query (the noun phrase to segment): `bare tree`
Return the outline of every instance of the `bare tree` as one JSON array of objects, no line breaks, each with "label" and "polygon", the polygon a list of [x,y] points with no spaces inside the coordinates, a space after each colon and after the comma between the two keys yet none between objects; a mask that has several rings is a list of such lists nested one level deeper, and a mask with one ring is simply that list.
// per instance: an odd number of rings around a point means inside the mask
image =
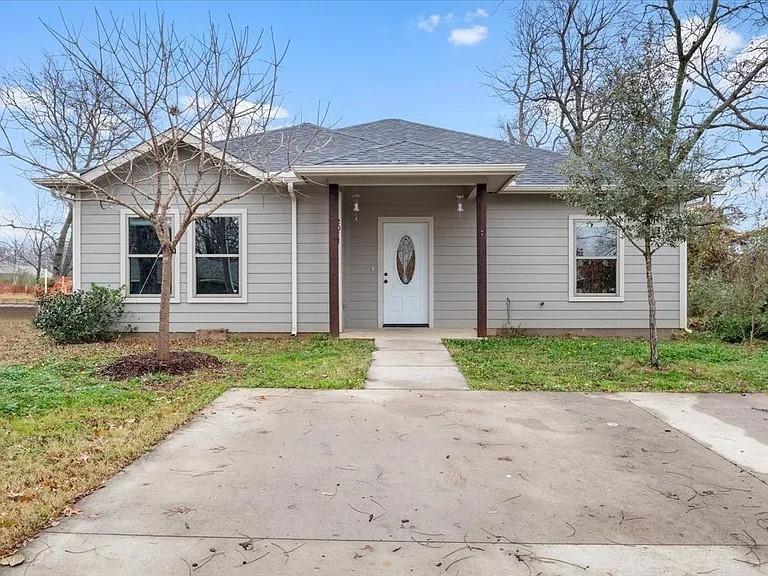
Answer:
[{"label": "bare tree", "polygon": [[565,147],[577,153],[581,152],[586,134],[604,124],[608,117],[604,96],[607,72],[629,43],[626,29],[633,24],[629,2],[622,0],[544,0],[537,2],[525,2],[517,7],[509,40],[509,56],[499,70],[485,72],[496,95],[513,109],[512,120],[503,124],[511,141],[534,146]]},{"label": "bare tree", "polygon": [[35,279],[39,282],[43,270],[53,265],[55,256],[57,241],[63,218],[62,207],[59,203],[53,203],[46,193],[40,190],[36,194],[36,201],[32,211],[22,211],[17,208],[9,215],[4,215],[0,221],[0,228],[4,228],[8,232],[0,242],[16,264],[21,263],[31,267],[35,273]]},{"label": "bare tree", "polygon": [[[710,157],[713,169],[739,174],[754,174],[761,180],[768,176],[768,36],[761,32],[768,24],[768,4],[763,0],[744,0],[736,4],[724,3],[718,0],[702,0],[686,3],[681,11],[673,0],[650,5],[668,34],[667,48],[671,65],[678,79],[673,97],[673,109],[678,111],[681,126],[691,130],[691,146],[708,131],[717,131],[719,144]],[[741,37],[744,30],[756,30],[754,38]]]},{"label": "bare tree", "polygon": [[766,146],[764,133],[753,143],[744,138],[748,131],[760,132],[760,114],[768,112],[765,101],[768,78],[768,36],[758,35],[741,48],[733,37],[736,28],[746,24],[760,28],[768,25],[765,0],[743,0],[737,4],[723,3],[719,0],[702,0],[686,3],[682,15],[675,0],[667,0],[662,3],[652,3],[648,6],[656,18],[653,24],[660,33],[659,48],[666,51],[667,72],[673,80],[669,95],[670,101],[666,140],[667,158],[671,167],[687,160],[689,154],[701,144],[706,135],[719,139],[717,145],[701,147],[709,170],[739,174],[765,161]]},{"label": "bare tree", "polygon": [[536,99],[537,67],[537,49],[543,40],[544,32],[529,11],[523,11],[520,16],[514,31],[509,35],[508,40],[513,54],[512,61],[506,62],[500,72],[486,71],[490,86],[500,100],[512,108],[511,119],[499,121],[499,128],[510,143],[526,146],[538,147],[547,146],[556,146],[558,139],[553,133],[557,130],[554,111],[547,103]]},{"label": "bare tree", "polygon": [[[46,54],[40,67],[21,66],[13,70],[3,72],[0,79],[0,154],[22,159],[28,167],[43,164],[52,166],[62,173],[82,172],[111,156],[133,135],[133,128],[116,121],[115,111],[124,106],[107,87],[103,77],[81,67],[69,67],[67,59]],[[56,239],[53,266],[54,274],[68,274],[67,264],[72,259],[67,251],[72,220],[71,202],[66,202],[67,212]],[[39,171],[32,169],[29,175],[34,177]],[[105,67],[103,74],[109,78],[109,72]]]},{"label": "bare tree", "polygon": [[[124,208],[151,224],[159,245],[157,257],[161,264],[161,278],[157,354],[163,360],[170,355],[170,304],[173,263],[177,248],[189,226],[227,204],[254,193],[275,192],[274,182],[302,150],[298,146],[290,147],[290,131],[277,136],[268,130],[281,108],[276,87],[278,73],[286,51],[278,49],[272,36],[262,32],[253,38],[248,29],[237,30],[231,20],[225,32],[212,23],[203,35],[183,37],[159,14],[155,20],[140,14],[127,21],[113,17],[104,18],[96,11],[94,38],[82,38],[78,29],[63,21],[60,27],[46,26],[60,46],[66,66],[85,78],[95,78],[110,122],[116,131],[129,133],[119,147],[127,151],[113,159],[96,158],[89,171],[73,172],[29,154],[12,154],[25,160],[42,178],[37,181],[74,196],[76,201],[94,200]],[[260,158],[263,164],[259,169],[231,154],[231,142],[245,120],[252,135],[250,158]],[[222,185],[235,177],[248,178],[248,185],[222,193]]]}]

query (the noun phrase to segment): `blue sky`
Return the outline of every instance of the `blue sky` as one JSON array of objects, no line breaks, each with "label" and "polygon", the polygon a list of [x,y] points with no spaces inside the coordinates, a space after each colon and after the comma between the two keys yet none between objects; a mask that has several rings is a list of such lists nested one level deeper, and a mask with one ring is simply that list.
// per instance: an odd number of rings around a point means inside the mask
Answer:
[{"label": "blue sky", "polygon": [[[279,86],[285,97],[283,104],[289,114],[314,120],[319,103],[330,106],[328,122],[348,125],[392,116],[497,137],[496,123],[502,109],[484,85],[480,67],[492,66],[503,58],[511,5],[494,2],[349,2],[327,3],[303,2],[157,2],[158,9],[174,19],[178,30],[189,34],[203,31],[211,14],[214,20],[224,23],[229,14],[237,24],[255,30],[272,27],[279,43],[291,42]],[[60,21],[59,6],[67,20],[80,24],[87,33],[95,5],[102,11],[126,16],[140,9],[154,12],[155,3],[107,2],[52,3],[6,2],[0,5],[4,32],[0,37],[0,68],[12,68],[21,60],[35,64],[43,51],[56,48],[40,21],[55,24]],[[33,190],[10,161],[0,158],[0,211],[25,204]]]}]

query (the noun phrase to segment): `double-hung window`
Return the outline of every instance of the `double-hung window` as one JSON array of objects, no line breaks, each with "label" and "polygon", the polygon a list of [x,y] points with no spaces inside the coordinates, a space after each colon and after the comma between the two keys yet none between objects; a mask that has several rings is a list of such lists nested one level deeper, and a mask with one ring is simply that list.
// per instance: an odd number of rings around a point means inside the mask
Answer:
[{"label": "double-hung window", "polygon": [[247,297],[246,265],[246,212],[242,210],[220,210],[213,215],[194,222],[191,228],[189,239],[190,251],[188,274],[189,300],[203,302],[245,302]]},{"label": "double-hung window", "polygon": [[570,301],[590,301],[623,300],[623,240],[617,228],[606,221],[586,216],[570,216],[569,267]]},{"label": "double-hung window", "polygon": [[[127,300],[137,302],[158,301],[160,297],[162,276],[162,262],[163,258],[159,241],[152,225],[149,221],[125,210],[121,214],[121,284],[125,287]],[[174,272],[171,282],[172,300],[177,302],[178,270],[178,256],[174,260]],[[176,217],[174,213],[171,219],[171,233],[176,225]]]}]

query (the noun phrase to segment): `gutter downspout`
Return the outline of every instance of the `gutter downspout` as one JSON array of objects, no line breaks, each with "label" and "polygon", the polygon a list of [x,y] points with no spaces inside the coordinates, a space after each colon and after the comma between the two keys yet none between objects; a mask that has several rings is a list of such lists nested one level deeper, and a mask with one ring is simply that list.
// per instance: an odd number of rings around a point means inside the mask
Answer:
[{"label": "gutter downspout", "polygon": [[297,280],[298,276],[297,255],[297,199],[293,182],[287,182],[287,188],[291,201],[291,335],[295,337],[298,333],[298,287]]}]

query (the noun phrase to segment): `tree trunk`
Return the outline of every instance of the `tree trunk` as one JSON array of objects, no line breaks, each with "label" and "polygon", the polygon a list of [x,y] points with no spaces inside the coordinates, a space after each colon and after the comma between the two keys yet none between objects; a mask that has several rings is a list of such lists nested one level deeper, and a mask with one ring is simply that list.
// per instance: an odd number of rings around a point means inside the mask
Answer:
[{"label": "tree trunk", "polygon": [[40,284],[41,275],[43,266],[42,265],[42,249],[38,249],[35,262],[36,278],[36,284]]},{"label": "tree trunk", "polygon": [[652,251],[650,241],[646,239],[645,244],[644,256],[645,264],[649,310],[649,336],[650,358],[650,365],[657,369],[660,368],[658,349],[657,312],[656,300],[652,266]]},{"label": "tree trunk", "polygon": [[66,274],[65,266],[67,241],[72,222],[73,212],[73,208],[72,204],[68,204],[67,213],[58,237],[53,261],[53,273],[57,276],[61,276]]},{"label": "tree trunk", "polygon": [[160,360],[167,360],[170,355],[170,301],[172,286],[172,274],[173,268],[174,248],[169,242],[163,245],[162,253],[161,294],[156,354]]}]

